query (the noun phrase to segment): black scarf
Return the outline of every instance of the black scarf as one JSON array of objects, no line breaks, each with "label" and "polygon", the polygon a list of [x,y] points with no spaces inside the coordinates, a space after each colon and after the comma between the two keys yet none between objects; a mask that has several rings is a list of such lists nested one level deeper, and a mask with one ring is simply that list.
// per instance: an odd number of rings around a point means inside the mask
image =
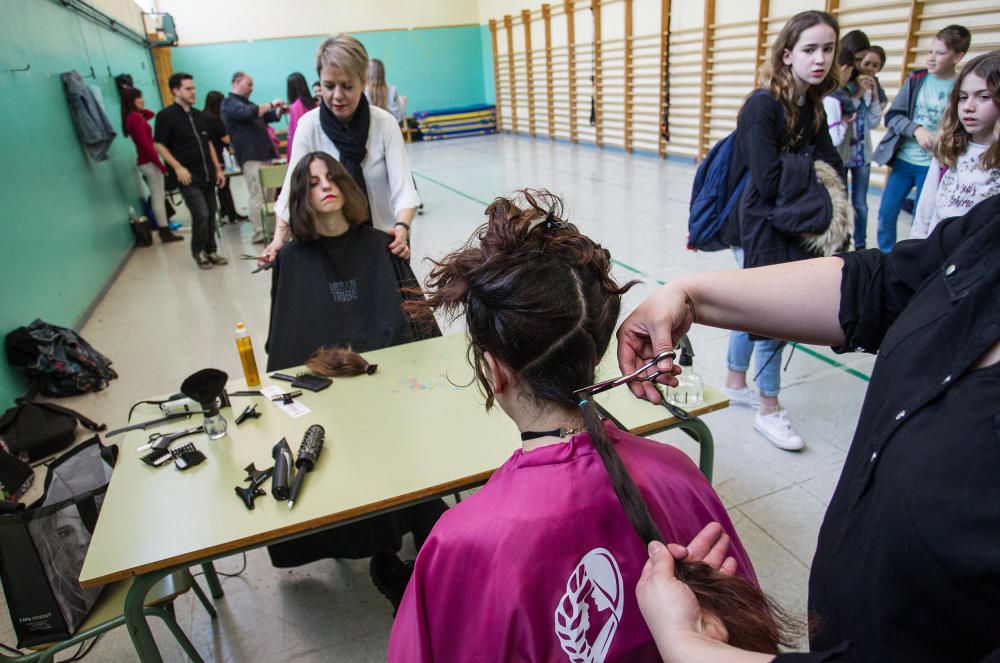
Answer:
[{"label": "black scarf", "polygon": [[[368,199],[368,194],[362,168],[362,163],[367,153],[366,147],[370,125],[370,110],[366,96],[362,94],[357,108],[348,125],[343,124],[324,103],[320,103],[320,121],[322,130],[335,145],[339,152],[339,161],[353,178]],[[371,202],[369,197],[369,208]]]}]

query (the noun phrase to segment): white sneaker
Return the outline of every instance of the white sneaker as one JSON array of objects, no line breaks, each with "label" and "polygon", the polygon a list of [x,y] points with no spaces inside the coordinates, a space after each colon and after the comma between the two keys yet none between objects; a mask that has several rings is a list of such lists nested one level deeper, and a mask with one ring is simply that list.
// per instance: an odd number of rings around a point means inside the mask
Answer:
[{"label": "white sneaker", "polygon": [[731,405],[741,405],[755,409],[759,408],[760,403],[758,394],[752,389],[745,385],[742,389],[736,389],[724,388],[724,393],[729,400]]},{"label": "white sneaker", "polygon": [[804,448],[804,441],[792,428],[788,420],[786,411],[782,409],[768,415],[763,415],[758,412],[755,418],[755,429],[769,439],[772,444],[780,449],[790,451],[797,451]]}]

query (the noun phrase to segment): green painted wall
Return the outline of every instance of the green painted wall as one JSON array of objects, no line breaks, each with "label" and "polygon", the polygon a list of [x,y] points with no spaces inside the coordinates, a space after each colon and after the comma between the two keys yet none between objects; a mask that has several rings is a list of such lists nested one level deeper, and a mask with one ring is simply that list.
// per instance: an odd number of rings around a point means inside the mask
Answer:
[{"label": "green painted wall", "polygon": [[[109,73],[130,72],[154,111],[159,105],[148,51],[130,40],[100,27],[49,0],[4,0],[4,20],[0,22],[0,101],[6,110],[0,128],[2,197],[0,259],[0,334],[37,319],[71,327],[91,304],[128,253],[132,240],[127,214],[129,204],[138,206],[142,192],[131,140],[116,137],[109,160],[98,164],[85,155],[78,141],[58,74],[74,69],[87,76],[92,68],[113,125],[120,125],[117,93]],[[7,408],[26,389],[26,382],[3,361],[0,365],[0,410]],[[8,68],[32,65],[27,72],[8,72]]]},{"label": "green painted wall", "polygon": [[482,71],[482,77],[484,84],[485,104],[496,105],[496,100],[495,75],[492,48],[492,36],[490,32],[489,25],[480,25]]},{"label": "green painted wall", "polygon": [[[481,35],[481,25],[354,33],[365,45],[371,57],[381,59],[386,66],[387,80],[408,97],[408,112],[484,103],[487,97],[484,89]],[[247,71],[255,78],[252,99],[262,102],[286,95],[286,77],[294,71],[302,72],[310,83],[316,79],[315,52],[324,37],[303,37],[177,47],[171,53],[174,72],[183,71],[194,75],[199,103],[211,89],[228,93],[232,74],[237,70]],[[492,72],[492,59],[488,64]]]}]

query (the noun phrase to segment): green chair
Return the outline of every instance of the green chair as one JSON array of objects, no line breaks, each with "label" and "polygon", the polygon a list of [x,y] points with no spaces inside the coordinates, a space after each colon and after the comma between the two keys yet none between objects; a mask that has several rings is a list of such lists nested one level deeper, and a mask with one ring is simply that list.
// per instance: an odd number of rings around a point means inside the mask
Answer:
[{"label": "green chair", "polygon": [[274,229],[276,221],[275,212],[275,199],[274,192],[282,188],[288,167],[287,164],[261,166],[259,173],[260,183],[265,202],[262,211],[262,228],[265,240],[269,242],[274,233]]},{"label": "green chair", "polygon": [[[108,585],[84,622],[73,636],[65,640],[32,647],[35,651],[19,656],[0,654],[0,663],[47,663],[54,660],[56,654],[120,626],[125,623],[124,610],[125,599],[132,582],[131,578]],[[197,663],[203,663],[203,659],[178,624],[174,615],[173,601],[192,588],[213,620],[218,614],[188,570],[183,570],[166,576],[149,592],[144,610],[145,616],[160,617],[189,658]]]}]

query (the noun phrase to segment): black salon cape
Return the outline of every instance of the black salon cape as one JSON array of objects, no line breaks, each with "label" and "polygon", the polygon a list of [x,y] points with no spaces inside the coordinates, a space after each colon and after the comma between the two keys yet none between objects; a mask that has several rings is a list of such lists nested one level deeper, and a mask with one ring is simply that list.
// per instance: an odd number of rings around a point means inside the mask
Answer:
[{"label": "black salon cape", "polygon": [[[417,283],[409,264],[388,252],[389,234],[368,226],[355,226],[339,237],[322,237],[313,241],[288,243],[279,253],[273,269],[271,309],[267,371],[279,370],[303,364],[313,352],[323,346],[351,346],[355,351],[364,352],[440,335],[436,325],[430,327],[414,325],[401,310],[403,299],[400,288],[415,287]],[[293,567],[325,558],[365,558],[385,549],[399,551],[403,534],[412,530],[418,547],[447,506],[440,499],[268,547],[272,563],[276,567]]]},{"label": "black salon cape", "polygon": [[273,371],[301,365],[321,346],[350,347],[358,353],[415,341],[408,318],[401,311],[400,273],[415,281],[410,265],[388,252],[389,235],[369,226],[355,226],[339,237],[323,237],[307,242],[292,241],[280,251],[273,269],[267,371]]}]

